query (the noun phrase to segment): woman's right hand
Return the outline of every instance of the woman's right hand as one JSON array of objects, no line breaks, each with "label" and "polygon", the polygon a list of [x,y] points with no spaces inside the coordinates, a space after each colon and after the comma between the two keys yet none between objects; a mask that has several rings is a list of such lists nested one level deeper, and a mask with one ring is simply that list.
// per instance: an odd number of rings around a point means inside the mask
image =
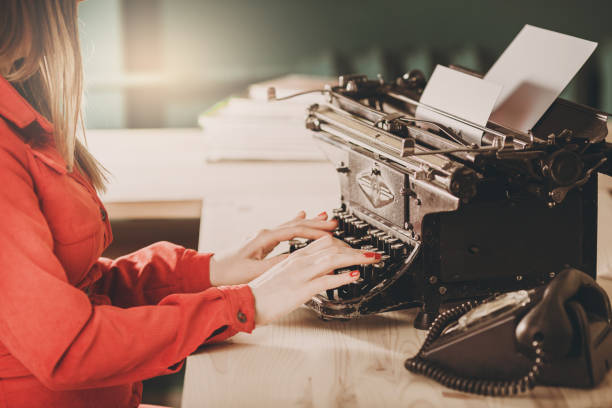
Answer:
[{"label": "woman's right hand", "polygon": [[354,282],[359,278],[359,271],[340,274],[330,274],[333,270],[354,265],[369,264],[377,262],[380,258],[380,254],[353,249],[343,242],[326,235],[306,247],[295,252],[279,263],[249,283],[254,296],[256,313],[255,320],[256,325],[266,324],[294,310],[318,293],[347,284]]}]

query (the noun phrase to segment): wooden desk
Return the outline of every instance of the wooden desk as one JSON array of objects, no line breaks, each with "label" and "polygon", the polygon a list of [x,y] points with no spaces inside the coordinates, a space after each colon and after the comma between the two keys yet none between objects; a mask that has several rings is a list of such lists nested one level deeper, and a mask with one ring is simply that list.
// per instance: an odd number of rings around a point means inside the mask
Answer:
[{"label": "wooden desk", "polygon": [[[424,340],[425,332],[412,328],[415,311],[392,312],[347,322],[324,322],[305,309],[300,309],[271,325],[258,328],[250,335],[240,333],[225,343],[208,347],[188,358],[183,394],[182,407],[413,407],[612,407],[612,373],[608,375],[598,388],[590,391],[547,387],[537,387],[531,393],[512,398],[498,398],[474,396],[447,389],[428,379],[409,373],[403,365],[406,358],[415,354]],[[612,281],[603,281],[608,293],[612,293]]]},{"label": "wooden desk", "polygon": [[[323,322],[306,309],[300,309],[271,325],[257,328],[251,335],[239,334],[222,344],[207,347],[187,359],[182,407],[406,407],[507,407],[612,407],[612,375],[608,375],[597,390],[592,391],[539,387],[530,394],[509,399],[495,399],[468,395],[449,390],[428,379],[410,374],[403,365],[406,358],[416,353],[426,333],[412,328],[415,311],[392,312],[347,322]],[[336,175],[329,163],[218,163],[205,167],[205,195],[200,243],[201,250],[217,251],[235,245],[246,232],[277,224],[294,215],[297,210],[304,209],[314,214],[323,209],[330,209],[337,205],[339,195]],[[612,281],[601,280],[608,292],[612,294]],[[600,240],[600,250],[610,245]]]},{"label": "wooden desk", "polygon": [[327,162],[221,162],[205,165],[202,181],[204,185],[204,204],[202,210],[199,246],[201,251],[219,252],[236,246],[260,229],[274,226],[294,218],[299,210],[305,210],[310,218],[325,210],[330,210],[339,206],[339,185],[333,166]]}]

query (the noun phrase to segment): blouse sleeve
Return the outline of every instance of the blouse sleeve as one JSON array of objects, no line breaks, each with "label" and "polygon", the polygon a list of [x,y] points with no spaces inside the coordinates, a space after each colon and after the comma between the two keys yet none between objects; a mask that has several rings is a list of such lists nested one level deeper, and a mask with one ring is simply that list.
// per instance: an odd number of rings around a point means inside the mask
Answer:
[{"label": "blouse sleeve", "polygon": [[102,275],[101,280],[97,283],[95,293],[109,296],[113,305],[125,307],[156,304],[166,296],[176,293],[193,293],[202,291],[211,287],[209,275],[209,265],[212,254],[202,253],[167,242],[158,242],[128,255],[113,260],[106,258],[100,258],[93,268],[100,270],[92,273]]},{"label": "blouse sleeve", "polygon": [[[164,297],[155,305],[122,308],[108,305],[92,306],[86,294],[68,283],[65,271],[53,251],[53,237],[39,204],[31,176],[26,167],[14,154],[0,145],[0,212],[3,216],[0,226],[0,340],[12,355],[16,358],[44,384],[51,389],[72,389],[113,386],[172,372],[168,367],[180,362],[206,340],[216,340],[240,331],[250,332],[254,327],[254,299],[248,286],[210,288],[201,292],[174,294]],[[114,275],[115,283],[108,286],[119,293],[131,285],[140,285],[134,275],[149,276],[142,270],[129,268],[131,273]],[[196,274],[186,259],[199,258],[195,253],[172,250],[181,265]],[[142,299],[155,301],[163,295],[162,291],[151,296],[151,285],[142,285]],[[186,283],[175,277],[174,285],[185,290],[193,289],[191,279]],[[117,279],[132,282],[128,284],[117,284]],[[207,286],[205,279],[195,285]]]}]

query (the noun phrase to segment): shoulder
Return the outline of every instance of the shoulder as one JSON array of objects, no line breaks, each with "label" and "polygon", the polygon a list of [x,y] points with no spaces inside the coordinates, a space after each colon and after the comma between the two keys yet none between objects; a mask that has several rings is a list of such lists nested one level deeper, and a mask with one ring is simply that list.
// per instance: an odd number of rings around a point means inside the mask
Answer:
[{"label": "shoulder", "polygon": [[18,158],[25,158],[31,149],[29,145],[24,140],[23,136],[20,135],[19,130],[0,116],[0,151],[7,153],[10,153]]},{"label": "shoulder", "polygon": [[32,172],[33,158],[32,149],[22,138],[16,129],[11,124],[0,117],[0,180],[4,180],[4,182],[17,176],[20,179],[27,182],[28,185],[32,185]]}]

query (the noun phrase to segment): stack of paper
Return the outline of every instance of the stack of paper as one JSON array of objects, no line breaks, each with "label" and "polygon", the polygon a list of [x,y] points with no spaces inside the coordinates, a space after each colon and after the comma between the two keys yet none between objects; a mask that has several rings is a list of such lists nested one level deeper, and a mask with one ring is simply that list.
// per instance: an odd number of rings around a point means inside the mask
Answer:
[{"label": "stack of paper", "polygon": [[313,138],[312,133],[305,128],[306,110],[311,103],[324,102],[320,93],[308,94],[283,101],[271,102],[267,101],[268,87],[275,86],[277,98],[308,90],[321,89],[327,84],[333,83],[333,79],[294,75],[289,75],[278,79],[251,85],[246,98],[231,97],[200,116],[199,123],[203,129],[206,141],[206,157],[208,161],[237,160],[326,160]]}]

